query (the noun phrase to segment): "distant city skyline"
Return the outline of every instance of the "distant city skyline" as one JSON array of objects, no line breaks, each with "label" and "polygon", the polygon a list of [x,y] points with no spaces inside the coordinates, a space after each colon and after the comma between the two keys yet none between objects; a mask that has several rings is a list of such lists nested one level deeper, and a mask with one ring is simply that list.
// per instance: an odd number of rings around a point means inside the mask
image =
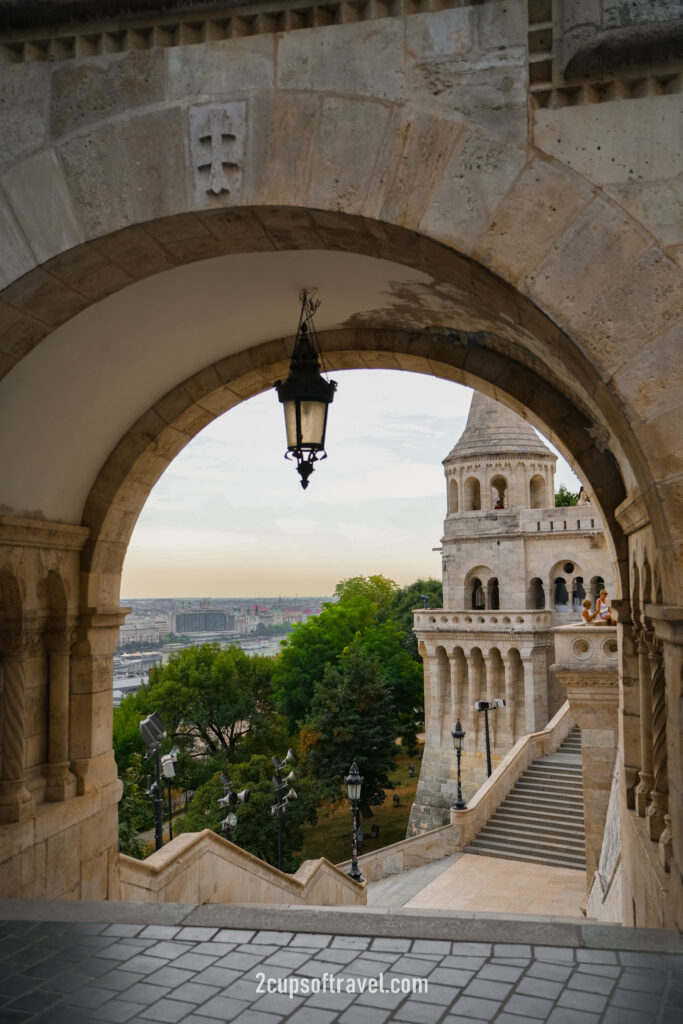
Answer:
[{"label": "distant city skyline", "polygon": [[[355,575],[383,574],[404,586],[421,576],[441,578],[441,559],[438,550],[447,506],[442,462],[465,427],[472,389],[425,375],[386,370],[333,372],[339,387],[329,414],[327,443],[328,459],[318,464],[307,491],[302,491],[294,465],[283,458],[285,447],[282,409],[273,390],[242,403],[209,425],[179,454],[152,491],[135,528],[125,561],[121,592],[127,599],[243,599],[331,595],[338,580]],[[578,491],[579,481],[563,458],[558,459],[556,482]]]}]

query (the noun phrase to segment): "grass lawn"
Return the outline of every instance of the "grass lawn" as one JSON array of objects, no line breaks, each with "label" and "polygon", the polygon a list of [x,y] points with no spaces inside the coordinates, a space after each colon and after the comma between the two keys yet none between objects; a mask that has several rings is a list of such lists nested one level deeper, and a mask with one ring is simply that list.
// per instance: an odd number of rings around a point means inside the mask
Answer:
[{"label": "grass lawn", "polygon": [[[411,757],[399,750],[390,778],[395,782],[395,788],[387,791],[385,802],[381,805],[373,808],[373,817],[361,820],[361,826],[365,834],[362,853],[367,853],[392,844],[405,838],[411,806],[415,797],[421,761],[417,756]],[[318,858],[324,856],[334,864],[351,858],[351,817],[348,802],[345,797],[343,801],[334,806],[321,807],[316,826],[305,826],[305,838],[300,854],[302,860]],[[373,824],[379,825],[379,836],[375,839],[370,839],[370,829]],[[399,795],[400,803],[398,807],[393,806],[393,794]],[[410,779],[408,769],[411,763],[415,769],[415,775]]]}]

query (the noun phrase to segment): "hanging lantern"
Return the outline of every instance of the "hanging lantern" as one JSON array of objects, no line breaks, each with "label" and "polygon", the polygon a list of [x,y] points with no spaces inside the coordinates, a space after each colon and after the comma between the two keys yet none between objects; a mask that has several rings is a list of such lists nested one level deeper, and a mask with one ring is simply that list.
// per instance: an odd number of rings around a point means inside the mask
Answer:
[{"label": "hanging lantern", "polygon": [[328,407],[332,402],[337,385],[335,381],[325,381],[320,372],[320,364],[316,347],[316,334],[313,322],[313,316],[319,305],[304,291],[301,296],[302,304],[296,341],[287,380],[275,382],[279,400],[283,404],[287,439],[286,458],[295,457],[297,464],[297,470],[301,477],[302,488],[306,489],[315,462],[327,457],[324,448]]}]

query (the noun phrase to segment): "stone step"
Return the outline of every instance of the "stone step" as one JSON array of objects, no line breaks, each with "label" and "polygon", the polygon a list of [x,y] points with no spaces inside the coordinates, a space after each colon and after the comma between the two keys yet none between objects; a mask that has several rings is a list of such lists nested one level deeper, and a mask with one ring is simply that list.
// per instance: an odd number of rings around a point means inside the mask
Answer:
[{"label": "stone step", "polygon": [[550,799],[557,799],[570,802],[576,800],[581,801],[582,797],[582,790],[577,791],[575,788],[567,788],[547,783],[540,783],[520,781],[511,792],[527,795],[536,795]]},{"label": "stone step", "polygon": [[547,856],[517,851],[502,851],[485,847],[480,849],[474,843],[465,848],[464,852],[477,855],[481,855],[499,859],[512,860],[543,864],[550,866],[567,868],[577,870],[585,870],[585,863],[573,858],[566,858],[555,856]]},{"label": "stone step", "polygon": [[507,859],[535,859],[548,864],[553,864],[570,867],[585,868],[585,856],[583,851],[580,853],[566,850],[559,844],[535,843],[530,844],[518,843],[513,844],[504,840],[482,839],[476,838],[470,845],[471,850],[477,850],[482,853],[491,855],[496,854]]},{"label": "stone step", "polygon": [[575,835],[569,839],[565,830],[551,830],[540,827],[535,828],[531,825],[515,828],[504,823],[500,825],[491,820],[477,836],[477,841],[492,840],[506,843],[511,849],[521,844],[535,846],[541,849],[558,849],[584,856],[585,850],[585,841],[583,836]]},{"label": "stone step", "polygon": [[519,779],[517,784],[527,783],[540,784],[544,784],[576,790],[582,790],[582,779],[574,777],[566,777],[559,774],[551,773],[547,773],[525,772]]},{"label": "stone step", "polygon": [[532,815],[543,812],[562,815],[573,819],[578,818],[583,819],[583,806],[581,801],[567,802],[512,791],[500,807],[509,805],[516,813],[527,813]]},{"label": "stone step", "polygon": [[552,763],[547,764],[542,762],[536,761],[523,773],[524,776],[533,775],[540,775],[580,781],[583,773],[580,765],[568,765]]},{"label": "stone step", "polygon": [[583,835],[584,829],[583,814],[569,815],[560,812],[544,811],[540,812],[537,810],[533,812],[520,808],[508,807],[503,803],[493,816],[512,822],[528,822],[533,821],[563,828],[572,832],[579,829]]},{"label": "stone step", "polygon": [[491,825],[513,829],[549,832],[553,833],[583,840],[585,835],[585,830],[582,824],[563,818],[554,819],[546,818],[540,819],[535,816],[522,816],[504,811],[496,811],[484,827]]},{"label": "stone step", "polygon": [[582,803],[581,794],[567,793],[561,791],[538,787],[518,785],[512,790],[510,795],[527,799],[537,799],[547,804],[554,804],[570,808],[576,803]]}]

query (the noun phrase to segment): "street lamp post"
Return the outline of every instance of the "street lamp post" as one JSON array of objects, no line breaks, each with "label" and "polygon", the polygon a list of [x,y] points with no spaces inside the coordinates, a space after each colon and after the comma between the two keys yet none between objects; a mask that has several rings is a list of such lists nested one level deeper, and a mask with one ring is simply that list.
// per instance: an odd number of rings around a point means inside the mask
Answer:
[{"label": "street lamp post", "polygon": [[239,803],[247,803],[250,797],[250,791],[247,789],[237,793],[232,790],[232,779],[224,772],[221,776],[221,782],[223,786],[224,796],[218,799],[219,805],[227,810],[226,818],[221,821],[221,827],[225,837],[233,841],[237,825],[237,818],[235,813],[230,809]]},{"label": "street lamp post", "polygon": [[147,795],[153,797],[153,801],[155,825],[155,849],[160,850],[163,845],[163,805],[161,765],[160,750],[161,742],[166,736],[165,726],[157,713],[154,712],[140,723],[140,731],[147,748],[147,759],[153,758],[155,766],[155,781],[151,783],[151,776],[148,776],[148,782]]},{"label": "street lamp post", "polygon": [[479,701],[475,702],[475,710],[484,713],[485,723],[485,734],[487,767],[487,775],[490,777],[492,773],[489,725],[488,713],[505,706],[505,699],[498,698],[492,701]]},{"label": "street lamp post", "polygon": [[[291,770],[283,779],[283,774],[289,763],[296,761],[296,756],[291,747],[282,761],[277,757],[271,758],[276,772],[271,781],[274,787],[276,803],[271,806],[271,813],[277,820],[278,864],[278,869],[282,871],[283,818],[290,799],[297,799],[297,792],[290,786],[296,779],[295,773]],[[287,793],[283,793],[285,789],[289,789]]]},{"label": "street lamp post", "polygon": [[463,744],[465,733],[458,718],[455,729],[451,733],[457,758],[457,795],[453,805],[453,809],[458,810],[464,810],[467,806],[463,798],[461,782],[461,757]]},{"label": "street lamp post", "polygon": [[355,759],[345,780],[352,816],[352,857],[351,866],[347,873],[353,880],[360,883],[364,880],[358,865],[358,814],[363,777],[359,773]]},{"label": "street lamp post", "polygon": [[167,790],[169,821],[169,841],[173,839],[172,826],[172,816],[173,812],[172,799],[172,780],[177,776],[177,756],[179,752],[177,746],[168,754],[161,757],[161,771],[166,782],[167,786]]}]

